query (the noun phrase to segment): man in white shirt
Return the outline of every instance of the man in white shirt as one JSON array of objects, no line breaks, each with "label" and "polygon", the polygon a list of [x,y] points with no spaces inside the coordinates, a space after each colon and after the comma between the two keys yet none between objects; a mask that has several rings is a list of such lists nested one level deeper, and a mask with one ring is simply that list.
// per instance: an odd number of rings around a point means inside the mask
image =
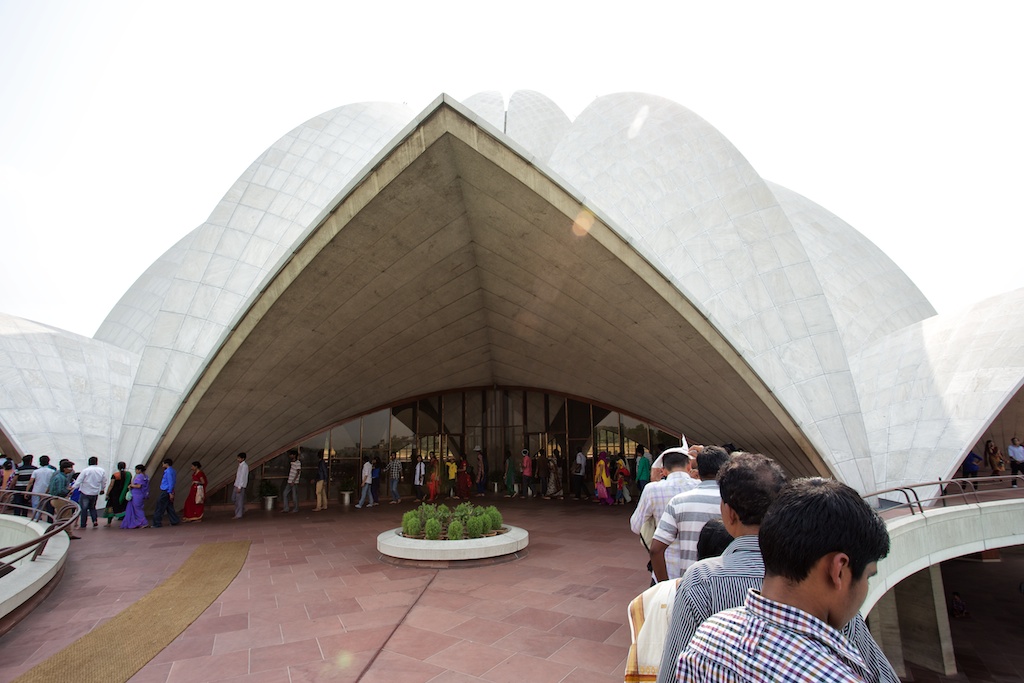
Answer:
[{"label": "man in white shirt", "polygon": [[39,521],[43,511],[46,506],[43,502],[42,494],[46,494],[51,479],[57,470],[50,463],[50,457],[47,455],[42,455],[39,461],[40,465],[38,469],[34,472],[29,484],[29,489],[32,494],[32,504],[34,512],[32,521]]},{"label": "man in white shirt", "polygon": [[582,449],[578,449],[571,472],[571,489],[577,500],[584,499],[589,500],[589,496],[586,495],[583,488],[583,483],[586,465],[586,457]]},{"label": "man in white shirt", "polygon": [[413,484],[416,500],[421,502],[423,499],[423,486],[425,474],[425,465],[421,457],[417,453],[414,457],[415,464],[414,469],[414,477]]},{"label": "man in white shirt", "polygon": [[246,452],[242,452],[237,455],[238,464],[234,484],[233,496],[235,505],[235,512],[234,519],[241,519],[244,513],[245,495],[245,491],[248,482],[249,468],[246,462],[247,456]]},{"label": "man in white shirt", "polygon": [[[1011,474],[1015,476],[1018,474],[1024,474],[1024,448],[1017,437],[1013,437],[1007,451],[1008,456],[1010,460],[1011,470]],[[1018,487],[1018,482],[1015,478],[1012,483],[1012,487]]]},{"label": "man in white shirt", "polygon": [[696,460],[701,481],[698,486],[673,497],[668,504],[655,532],[651,547],[651,561],[656,578],[660,581],[682,577],[685,570],[697,560],[696,544],[701,530],[706,522],[719,516],[721,499],[716,479],[719,469],[729,460],[729,455],[723,448],[716,446],[706,446]]},{"label": "man in white shirt", "polygon": [[363,464],[361,474],[361,494],[360,499],[355,507],[358,509],[365,507],[371,507],[374,505],[371,494],[372,478],[372,465],[369,455],[363,455]]},{"label": "man in white shirt", "polygon": [[[298,452],[292,450],[289,454],[289,473],[282,493],[283,503],[283,512],[287,513],[290,511],[294,513],[299,513],[298,494],[298,486],[301,474],[301,465]],[[290,496],[294,504],[294,510],[291,510],[289,504],[289,498]]]},{"label": "man in white shirt", "polygon": [[106,474],[103,468],[98,466],[98,458],[94,456],[88,459],[88,465],[79,475],[72,486],[72,490],[80,490],[80,504],[81,508],[80,519],[80,528],[84,529],[87,525],[87,518],[91,517],[93,528],[98,528],[97,513],[96,507],[98,495],[103,492],[107,482]]}]

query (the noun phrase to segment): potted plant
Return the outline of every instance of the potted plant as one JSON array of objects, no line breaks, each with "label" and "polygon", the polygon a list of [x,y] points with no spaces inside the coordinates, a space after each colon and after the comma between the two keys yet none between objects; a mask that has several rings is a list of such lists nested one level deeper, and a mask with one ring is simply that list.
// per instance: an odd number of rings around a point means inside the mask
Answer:
[{"label": "potted plant", "polygon": [[267,479],[262,479],[259,488],[259,495],[263,498],[265,510],[270,511],[274,510],[274,504],[279,492],[275,484]]},{"label": "potted plant", "polygon": [[348,473],[344,473],[339,478],[339,492],[341,497],[341,501],[343,505],[347,506],[351,504],[351,496],[357,489],[357,485],[355,477]]}]

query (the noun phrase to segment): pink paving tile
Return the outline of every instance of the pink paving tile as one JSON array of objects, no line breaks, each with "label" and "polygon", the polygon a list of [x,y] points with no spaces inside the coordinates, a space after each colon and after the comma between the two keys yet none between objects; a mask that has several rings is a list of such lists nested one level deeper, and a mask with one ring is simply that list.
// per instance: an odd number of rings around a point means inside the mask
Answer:
[{"label": "pink paving tile", "polygon": [[190,636],[211,635],[227,632],[245,629],[249,627],[249,619],[248,614],[237,614],[225,616],[203,616],[198,619],[188,627],[185,633]]},{"label": "pink paving tile", "polygon": [[432,631],[413,627],[406,625],[400,625],[384,646],[386,651],[393,652],[417,659],[424,660],[440,651],[458,643],[463,642],[460,639]]},{"label": "pink paving tile", "polygon": [[[300,604],[286,604],[275,608],[256,611],[248,614],[249,626],[253,628],[260,626],[269,626],[294,622],[309,621],[309,616],[304,605]],[[286,599],[282,598],[280,602],[287,603]]]},{"label": "pink paving tile", "polygon": [[176,661],[172,664],[167,679],[167,683],[202,683],[208,681],[219,681],[226,678],[248,674],[249,651],[239,651],[225,654]]},{"label": "pink paving tile", "polygon": [[471,619],[470,615],[464,615],[445,609],[434,607],[425,607],[419,604],[411,610],[406,618],[405,623],[411,626],[442,632]]},{"label": "pink paving tile", "polygon": [[570,615],[556,626],[549,630],[553,633],[571,636],[575,638],[582,638],[599,642],[603,642],[619,628],[620,624],[611,622]]},{"label": "pink paving tile", "polygon": [[432,583],[430,590],[425,592],[418,602],[418,606],[427,607],[439,607],[444,609],[456,611],[473,604],[479,602],[479,598],[455,592],[438,590]]},{"label": "pink paving tile", "polygon": [[434,678],[430,679],[429,683],[479,683],[481,679],[475,676],[472,676],[460,673],[456,671],[448,670],[444,671]]},{"label": "pink paving tile", "polygon": [[572,640],[548,659],[570,665],[584,668],[601,673],[612,673],[616,671],[624,672],[624,661],[628,653],[628,647],[625,648],[577,638]]},{"label": "pink paving tile", "polygon": [[[481,617],[493,620],[500,620],[521,609],[522,605],[518,605],[508,601],[496,600],[486,600],[482,599],[471,602],[459,610],[461,614]],[[419,604],[423,604],[421,599]]]},{"label": "pink paving tile", "polygon": [[217,634],[214,641],[213,654],[217,655],[237,651],[247,650],[251,648],[272,645],[277,645],[283,642],[280,625],[275,624]]},{"label": "pink paving tile", "polygon": [[344,657],[337,660],[313,662],[289,667],[288,671],[291,683],[322,683],[326,681],[333,683],[356,683],[362,671],[368,664],[372,653],[366,652]]},{"label": "pink paving tile", "polygon": [[372,612],[360,612],[341,615],[341,620],[347,631],[371,628],[387,625],[396,625],[404,619],[409,611],[405,608],[400,607],[377,610]]},{"label": "pink paving tile", "polygon": [[560,613],[547,610],[543,610],[530,607],[526,607],[511,614],[503,619],[505,622],[522,626],[529,626],[538,629],[547,630],[551,629],[566,619],[567,615]]},{"label": "pink paving tile", "polygon": [[494,646],[511,651],[530,655],[541,658],[547,658],[560,649],[572,639],[568,636],[559,635],[528,628],[521,628],[507,636],[494,642]]},{"label": "pink paving tile", "polygon": [[561,680],[572,671],[573,667],[545,659],[541,659],[521,654],[514,654],[482,675],[482,679],[496,683],[521,683],[526,680],[532,683],[554,683]]},{"label": "pink paving tile", "polygon": [[428,663],[474,676],[478,676],[493,668],[510,657],[511,653],[506,650],[491,647],[484,644],[462,641],[437,653],[426,659]]},{"label": "pink paving tile", "polygon": [[332,615],[313,620],[297,621],[280,624],[282,631],[283,642],[287,643],[312,638],[343,633],[344,628],[338,615]]},{"label": "pink paving tile", "polygon": [[213,634],[190,636],[182,634],[150,661],[157,663],[169,663],[179,660],[212,655],[215,635]]},{"label": "pink paving tile", "polygon": [[225,679],[220,683],[290,683],[290,678],[288,669],[281,668],[267,671],[263,671]]},{"label": "pink paving tile", "polygon": [[418,590],[412,591],[406,590],[360,597],[356,599],[364,611],[371,611],[386,607],[411,607],[417,600],[420,594]]},{"label": "pink paving tile", "polygon": [[490,644],[516,631],[519,627],[515,625],[489,619],[479,618],[473,618],[448,630],[446,634],[463,639],[486,644]]},{"label": "pink paving tile", "polygon": [[586,669],[577,668],[563,679],[560,683],[621,683],[623,679],[623,671],[610,674],[602,674]]},{"label": "pink paving tile", "polygon": [[631,632],[628,624],[622,624],[615,632],[604,641],[606,644],[615,645],[627,648],[631,645]]},{"label": "pink paving tile", "polygon": [[352,598],[346,598],[338,600],[325,600],[318,603],[305,604],[305,609],[310,619],[316,619],[325,616],[344,614],[358,613],[363,611],[362,607],[356,599]]},{"label": "pink paving tile", "polygon": [[319,661],[323,659],[319,645],[315,638],[285,644],[260,647],[254,647],[250,650],[249,671],[254,672],[269,670],[312,662]]},{"label": "pink paving tile", "polygon": [[405,683],[423,683],[443,672],[443,668],[431,665],[414,658],[407,657],[398,653],[383,651],[372,663],[360,681],[362,683],[394,683],[398,681]]},{"label": "pink paving tile", "polygon": [[128,683],[166,683],[173,663],[155,664],[151,662],[138,671],[135,675],[130,678]]},{"label": "pink paving tile", "polygon": [[354,653],[368,651],[375,652],[383,647],[385,643],[394,631],[394,627],[385,626],[317,637],[324,659],[333,659],[339,656],[348,656]]}]

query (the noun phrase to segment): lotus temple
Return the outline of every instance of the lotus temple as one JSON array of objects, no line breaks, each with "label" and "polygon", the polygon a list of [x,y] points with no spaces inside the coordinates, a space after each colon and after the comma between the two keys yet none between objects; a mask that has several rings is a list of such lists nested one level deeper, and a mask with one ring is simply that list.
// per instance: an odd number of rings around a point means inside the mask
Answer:
[{"label": "lotus temple", "polygon": [[[806,197],[763,178],[721,133],[686,107],[655,96],[630,92],[598,97],[573,121],[544,94],[520,90],[507,98],[489,91],[458,101],[444,94],[419,113],[399,104],[367,103],[344,105],[303,122],[264,151],[227,191],[208,217],[152,264],[114,306],[92,339],[12,316],[0,315],[0,449],[6,455],[96,456],[109,472],[119,460],[155,471],[160,460],[202,461],[213,491],[231,483],[237,452],[246,451],[254,470],[297,448],[305,466],[323,456],[341,478],[363,454],[468,453],[480,445],[497,471],[505,451],[545,448],[561,455],[696,443],[726,443],[771,455],[793,476],[834,476],[865,493],[954,477],[965,457],[989,438],[1004,447],[1024,422],[1024,289],[941,316],[897,265],[853,227]],[[983,549],[984,533],[950,547],[929,547],[893,566],[890,585],[959,552]]]}]

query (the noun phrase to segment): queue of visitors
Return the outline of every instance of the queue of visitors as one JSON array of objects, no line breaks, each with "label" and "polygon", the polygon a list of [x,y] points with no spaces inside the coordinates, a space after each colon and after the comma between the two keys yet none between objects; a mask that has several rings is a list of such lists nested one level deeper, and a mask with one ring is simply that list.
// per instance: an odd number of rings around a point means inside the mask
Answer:
[{"label": "queue of visitors", "polygon": [[624,680],[697,681],[825,680],[897,683],[899,678],[872,637],[859,611],[877,562],[889,553],[889,537],[884,523],[855,490],[834,480],[811,478],[788,481],[784,471],[769,457],[716,446],[667,449],[652,466],[654,481],[645,485],[629,525],[651,551],[652,587],[632,601],[628,612],[632,636]]}]

